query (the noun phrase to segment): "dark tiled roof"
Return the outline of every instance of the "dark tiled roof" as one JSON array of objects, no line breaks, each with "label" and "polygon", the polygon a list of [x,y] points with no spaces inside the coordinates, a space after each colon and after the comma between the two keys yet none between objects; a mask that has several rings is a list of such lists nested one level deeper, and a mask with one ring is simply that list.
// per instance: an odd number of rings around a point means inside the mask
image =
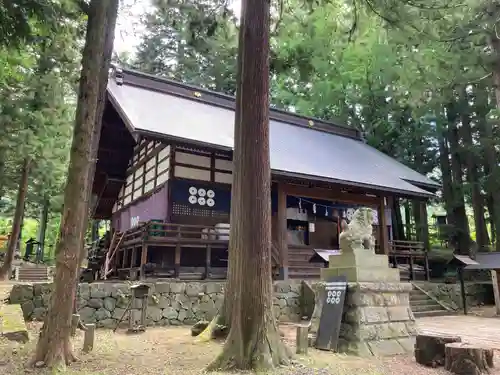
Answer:
[{"label": "dark tiled roof", "polygon": [[[438,184],[366,144],[357,130],[279,110],[271,109],[270,138],[271,166],[273,174],[324,181],[399,193],[412,196],[429,196],[433,194],[421,188],[436,189]],[[132,131],[160,136],[168,138],[222,149],[231,150],[233,146],[234,110],[234,98],[141,73],[127,70],[120,71],[109,80],[108,91],[111,100],[125,122]]]},{"label": "dark tiled roof", "polygon": [[475,258],[476,264],[472,264],[465,267],[466,270],[493,270],[495,269],[500,270],[500,252],[489,252],[487,253],[477,253]]}]

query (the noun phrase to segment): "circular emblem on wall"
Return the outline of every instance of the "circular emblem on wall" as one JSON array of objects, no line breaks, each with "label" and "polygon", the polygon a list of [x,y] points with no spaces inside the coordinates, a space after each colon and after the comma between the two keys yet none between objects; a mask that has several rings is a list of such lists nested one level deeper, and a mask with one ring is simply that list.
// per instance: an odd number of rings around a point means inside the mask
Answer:
[{"label": "circular emblem on wall", "polygon": [[353,208],[349,208],[346,213],[346,218],[350,221],[351,221],[353,216],[355,212],[355,209]]},{"label": "circular emblem on wall", "polygon": [[198,200],[196,196],[195,195],[191,195],[189,198],[189,203],[194,204],[196,204]]},{"label": "circular emblem on wall", "polygon": [[216,204],[215,203],[214,199],[210,198],[206,200],[206,203],[208,207],[212,207]]},{"label": "circular emblem on wall", "polygon": [[198,193],[198,189],[195,187],[193,186],[189,188],[189,194],[192,195],[196,195]]},{"label": "circular emblem on wall", "polygon": [[207,197],[210,198],[214,198],[215,196],[215,192],[212,190],[208,190],[207,193]]},{"label": "circular emblem on wall", "polygon": [[198,204],[203,206],[204,205],[206,204],[205,198],[201,197],[199,197],[198,200]]},{"label": "circular emblem on wall", "polygon": [[201,197],[205,197],[206,195],[206,190],[202,188],[198,189],[198,195]]}]

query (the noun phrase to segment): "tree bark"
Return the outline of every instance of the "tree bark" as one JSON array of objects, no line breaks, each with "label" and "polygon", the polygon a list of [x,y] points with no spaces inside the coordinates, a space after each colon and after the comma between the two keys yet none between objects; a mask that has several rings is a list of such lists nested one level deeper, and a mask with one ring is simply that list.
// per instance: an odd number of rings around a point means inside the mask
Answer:
[{"label": "tree bark", "polygon": [[463,93],[463,97],[464,95],[461,114],[461,121],[462,125],[461,129],[464,146],[464,157],[467,170],[467,179],[470,185],[471,191],[471,201],[473,210],[476,235],[476,241],[479,250],[484,250],[489,244],[489,238],[486,225],[484,204],[484,200],[481,192],[481,188],[479,178],[479,167],[474,149],[471,120],[468,108],[468,96],[466,92]]},{"label": "tree bark", "polygon": [[43,259],[43,257],[45,244],[46,230],[48,222],[48,217],[50,205],[50,201],[47,197],[44,201],[40,217],[40,225],[38,235],[38,241],[40,244],[40,250]]},{"label": "tree bark", "polygon": [[3,264],[0,270],[0,280],[8,280],[11,276],[11,268],[17,246],[19,235],[21,231],[22,223],[24,215],[25,201],[28,188],[28,182],[30,166],[31,162],[29,158],[26,158],[23,163],[19,184],[16,205],[11,232],[9,238],[7,250]]},{"label": "tree bark", "polygon": [[221,354],[208,368],[219,369],[265,370],[289,363],[291,353],[282,342],[272,308],[271,241],[271,175],[269,153],[269,48],[270,4],[265,0],[255,0],[250,5],[247,0],[243,0],[240,33],[242,42],[239,47],[241,80],[239,84],[237,100],[239,112],[236,116],[239,121],[239,140],[235,145],[238,162],[237,185],[232,203],[233,218],[238,218],[237,230],[239,235],[233,237],[233,222],[231,228],[231,235],[235,244],[232,255],[236,265],[232,275],[233,291],[239,296],[235,301],[231,314],[231,329]]},{"label": "tree bark", "polygon": [[424,366],[433,367],[444,366],[445,362],[445,345],[449,343],[461,342],[461,338],[457,336],[431,335],[420,334],[416,336],[415,349],[415,358],[416,362]]},{"label": "tree bark", "polygon": [[92,191],[95,174],[99,144],[102,127],[102,121],[106,100],[106,89],[108,81],[109,70],[114,42],[114,35],[117,15],[110,15],[110,18],[106,21],[107,23],[104,27],[104,44],[102,58],[102,64],[103,68],[100,73],[98,84],[98,99],[95,116],[95,124],[92,135],[91,147],[91,162],[88,173],[88,183],[85,195],[86,198],[84,208],[85,211],[82,213],[84,229],[82,233],[81,242],[81,249],[78,263],[80,268],[83,261],[87,256],[85,242],[85,234],[89,224],[89,218],[93,216],[95,208],[90,206],[92,195]]},{"label": "tree bark", "polygon": [[[498,187],[500,184],[500,170],[498,158],[493,140],[493,131],[491,123],[488,121],[483,121],[484,130],[485,152],[486,160],[490,173],[487,180],[487,190],[489,194],[491,202],[491,209],[490,213],[493,217],[494,231],[497,236],[500,231],[500,193]],[[500,110],[500,40],[493,32],[491,43],[492,48],[496,56],[492,69],[495,92],[496,104],[497,110]],[[500,240],[496,239],[495,251],[500,252]]]},{"label": "tree bark", "polygon": [[445,345],[445,370],[449,371],[454,374],[461,375],[478,375],[490,373],[490,369],[494,367],[493,358],[494,351],[491,349],[485,349],[465,343],[450,343]]},{"label": "tree bark", "polygon": [[93,135],[97,120],[99,100],[102,96],[101,89],[106,86],[99,81],[108,77],[102,71],[109,72],[109,57],[104,56],[106,48],[106,37],[110,30],[114,30],[118,8],[118,0],[103,1],[92,0],[89,5],[86,41],[82,56],[82,67],[74,131],[64,199],[64,210],[60,229],[61,233],[56,252],[55,288],[52,294],[47,316],[39,338],[33,359],[33,365],[52,367],[61,363],[66,364],[76,360],[71,350],[70,337],[72,311],[77,279],[85,221],[82,216],[88,212],[87,192],[89,188],[89,174],[92,163]]},{"label": "tree bark", "polygon": [[449,135],[445,126],[441,126],[441,129],[438,133],[438,137],[439,157],[440,167],[442,175],[442,184],[443,182],[442,192],[446,211],[447,215],[448,225],[454,225],[452,208],[453,206],[453,196],[452,179],[450,165],[450,157],[448,144],[447,140]]},{"label": "tree bark", "polygon": [[454,227],[451,241],[457,253],[465,255],[469,255],[471,243],[469,227],[465,204],[463,186],[463,158],[460,146],[459,128],[457,123],[458,119],[456,109],[456,103],[452,103],[447,109],[449,132],[448,131],[451,159],[452,191],[453,202],[451,207]]}]

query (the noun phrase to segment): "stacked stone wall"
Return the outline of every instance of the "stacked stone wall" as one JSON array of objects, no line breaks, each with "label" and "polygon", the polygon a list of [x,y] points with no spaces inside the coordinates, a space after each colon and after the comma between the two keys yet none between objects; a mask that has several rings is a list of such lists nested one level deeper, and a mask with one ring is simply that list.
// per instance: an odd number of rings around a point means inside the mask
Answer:
[{"label": "stacked stone wall", "polygon": [[[221,307],[223,300],[224,282],[156,282],[147,284],[151,287],[148,299],[147,320],[147,325],[174,325],[191,324],[199,320],[209,320],[215,316]],[[84,323],[96,323],[98,327],[114,328],[124,313],[131,299],[130,283],[85,283],[79,284],[77,295],[77,310]],[[26,320],[42,320],[45,316],[49,305],[52,288],[52,283],[38,283],[34,284],[19,284],[14,286],[10,296],[10,304],[20,304]],[[296,321],[300,319],[300,283],[292,282],[275,282],[274,287],[273,308],[276,317],[281,321]],[[131,306],[134,313],[140,311],[142,300],[134,300]],[[129,315],[125,314],[126,320]]]}]

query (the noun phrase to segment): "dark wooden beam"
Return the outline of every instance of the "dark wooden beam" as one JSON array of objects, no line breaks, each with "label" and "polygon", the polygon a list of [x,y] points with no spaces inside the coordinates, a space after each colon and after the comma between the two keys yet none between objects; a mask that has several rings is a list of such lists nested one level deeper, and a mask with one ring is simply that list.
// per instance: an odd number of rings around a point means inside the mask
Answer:
[{"label": "dark wooden beam", "polygon": [[386,209],[386,199],[382,196],[379,201],[379,204],[377,208],[378,214],[379,233],[379,237],[380,249],[382,253],[387,255],[389,252],[389,243],[387,227],[387,222],[385,213]]},{"label": "dark wooden beam", "polygon": [[295,185],[283,184],[283,189],[287,195],[291,195],[301,197],[313,199],[327,200],[336,202],[352,204],[365,204],[371,206],[377,206],[379,203],[379,198],[375,196],[371,196],[360,194],[355,194],[338,189],[310,188]]}]

